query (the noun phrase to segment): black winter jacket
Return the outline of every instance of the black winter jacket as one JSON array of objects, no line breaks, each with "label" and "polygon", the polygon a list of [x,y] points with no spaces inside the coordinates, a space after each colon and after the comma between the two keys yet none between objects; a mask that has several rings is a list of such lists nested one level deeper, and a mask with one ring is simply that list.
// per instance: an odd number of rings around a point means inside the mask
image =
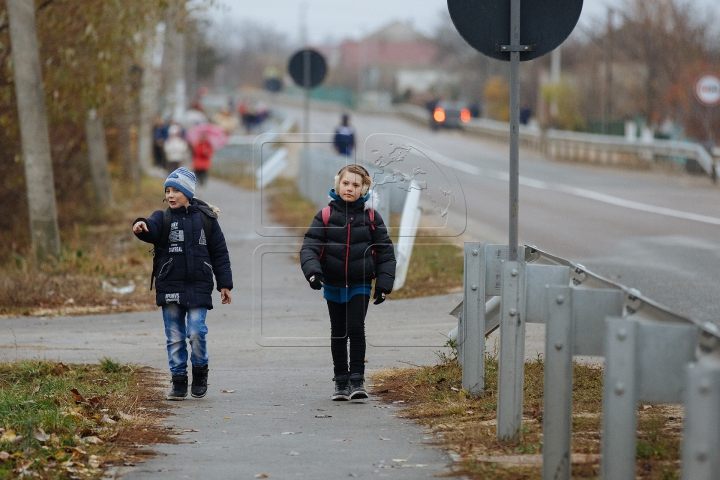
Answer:
[{"label": "black winter jacket", "polygon": [[[193,200],[189,207],[183,207],[172,210],[172,221],[167,246],[161,254],[159,270],[156,274],[156,305],[161,306],[174,303],[190,308],[198,307],[212,308],[213,273],[217,282],[217,289],[233,288],[232,274],[228,251],[224,237],[217,219],[212,219],[212,232],[204,232],[201,215],[206,215],[198,209],[197,201]],[[136,234],[139,239],[154,244],[161,242],[163,219],[163,210],[156,210],[149,219],[139,218],[133,222],[144,221],[149,231]]]},{"label": "black winter jacket", "polygon": [[[300,254],[301,266],[306,279],[320,273],[328,285],[343,287],[371,283],[372,279],[376,278],[376,289],[380,289],[388,293],[392,291],[395,275],[396,261],[393,246],[381,216],[375,211],[374,220],[375,230],[371,228],[368,210],[375,202],[362,199],[352,203],[345,202],[331,190],[330,194],[332,199],[329,204],[331,211],[327,229],[322,221],[322,211],[318,212],[305,235]],[[376,254],[374,259],[373,246]]]}]

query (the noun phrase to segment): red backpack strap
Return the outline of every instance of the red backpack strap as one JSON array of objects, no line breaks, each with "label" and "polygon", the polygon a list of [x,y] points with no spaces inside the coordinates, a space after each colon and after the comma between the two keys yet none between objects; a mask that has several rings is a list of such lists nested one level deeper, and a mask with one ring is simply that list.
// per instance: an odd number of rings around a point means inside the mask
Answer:
[{"label": "red backpack strap", "polygon": [[[329,205],[328,205],[321,210],[322,220],[325,227],[327,229],[331,212],[331,209]],[[319,255],[319,259],[321,260],[324,254],[325,247],[323,244],[321,251]]]},{"label": "red backpack strap", "polygon": [[329,205],[328,205],[321,210],[322,218],[325,228],[327,228],[329,224],[329,220],[331,212],[331,209]]},{"label": "red backpack strap", "polygon": [[369,209],[368,212],[370,222],[371,230],[375,231],[375,210],[373,209]]}]

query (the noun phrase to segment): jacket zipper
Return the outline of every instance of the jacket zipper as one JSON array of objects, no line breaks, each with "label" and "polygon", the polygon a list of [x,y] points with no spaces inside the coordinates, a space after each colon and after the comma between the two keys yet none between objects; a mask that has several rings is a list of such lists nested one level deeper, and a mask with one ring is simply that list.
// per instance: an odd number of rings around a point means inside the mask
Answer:
[{"label": "jacket zipper", "polygon": [[158,279],[167,265],[168,266],[173,260],[171,257],[166,263],[162,265],[157,275]]},{"label": "jacket zipper", "polygon": [[202,262],[206,265],[211,269],[211,273],[213,270],[212,265],[207,262]]},{"label": "jacket zipper", "polygon": [[345,270],[346,285],[346,289],[349,285],[348,284],[348,268],[349,260],[350,238],[351,224],[349,221],[348,226],[347,238],[346,249]]}]

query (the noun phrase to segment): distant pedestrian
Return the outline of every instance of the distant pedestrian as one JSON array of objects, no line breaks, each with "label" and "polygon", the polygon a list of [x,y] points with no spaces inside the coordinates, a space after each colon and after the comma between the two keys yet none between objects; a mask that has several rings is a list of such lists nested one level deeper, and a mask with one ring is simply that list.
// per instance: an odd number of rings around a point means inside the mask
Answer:
[{"label": "distant pedestrian", "polygon": [[180,168],[169,175],[165,183],[165,197],[169,205],[168,211],[157,210],[148,218],[138,218],[133,223],[133,231],[139,239],[154,245],[153,275],[155,279],[156,303],[161,307],[165,328],[168,358],[173,385],[167,396],[167,400],[182,400],[187,396],[188,384],[187,366],[188,354],[186,338],[191,346],[192,381],[191,396],[198,398],[206,396],[209,359],[206,343],[207,328],[205,320],[208,310],[212,309],[213,273],[221,296],[222,304],[230,304],[233,285],[230,261],[225,239],[217,219],[218,209],[194,198],[195,176],[185,168]]},{"label": "distant pedestrian", "polygon": [[[331,350],[334,368],[335,391],[332,396],[332,400],[345,400],[367,398],[364,381],[366,343],[365,338],[365,318],[369,302],[373,279],[375,283],[374,295],[375,305],[382,303],[393,288],[396,264],[393,246],[382,218],[375,210],[377,203],[377,193],[368,193],[372,181],[366,169],[356,164],[344,166],[335,178],[335,188],[330,190],[331,201],[314,218],[305,236],[300,256],[302,270],[312,289],[317,290],[324,289],[324,297],[327,302],[331,327]],[[350,347],[349,366],[348,361],[348,339]]]},{"label": "distant pedestrian", "polygon": [[203,132],[200,135],[200,139],[193,147],[193,169],[199,185],[204,187],[207,177],[207,172],[210,168],[214,151],[213,146],[207,138],[207,134]]},{"label": "distant pedestrian", "polygon": [[350,157],[355,146],[355,132],[353,128],[349,123],[349,114],[343,114],[341,118],[341,124],[336,128],[333,143],[335,149],[337,153]]},{"label": "distant pedestrian", "polygon": [[162,116],[158,115],[155,120],[153,128],[153,155],[154,165],[162,168],[166,168],[166,163],[164,151],[164,145],[168,137],[168,124],[163,120]]},{"label": "distant pedestrian", "polygon": [[182,136],[182,130],[180,126],[175,123],[168,128],[168,138],[164,143],[164,152],[168,171],[172,172],[181,167],[189,167],[190,153],[190,149],[187,141]]}]

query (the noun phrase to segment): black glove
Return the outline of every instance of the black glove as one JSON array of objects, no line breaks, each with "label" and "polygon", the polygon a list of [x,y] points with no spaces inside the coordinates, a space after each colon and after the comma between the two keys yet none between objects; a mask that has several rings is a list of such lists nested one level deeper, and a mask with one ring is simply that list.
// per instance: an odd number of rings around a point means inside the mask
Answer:
[{"label": "black glove", "polygon": [[386,298],[386,293],[385,291],[381,289],[375,288],[374,294],[373,298],[376,300],[372,303],[375,305],[378,305],[384,302]]},{"label": "black glove", "polygon": [[313,275],[308,279],[310,286],[313,290],[320,290],[322,287],[323,282],[324,278],[321,274],[317,274]]}]

